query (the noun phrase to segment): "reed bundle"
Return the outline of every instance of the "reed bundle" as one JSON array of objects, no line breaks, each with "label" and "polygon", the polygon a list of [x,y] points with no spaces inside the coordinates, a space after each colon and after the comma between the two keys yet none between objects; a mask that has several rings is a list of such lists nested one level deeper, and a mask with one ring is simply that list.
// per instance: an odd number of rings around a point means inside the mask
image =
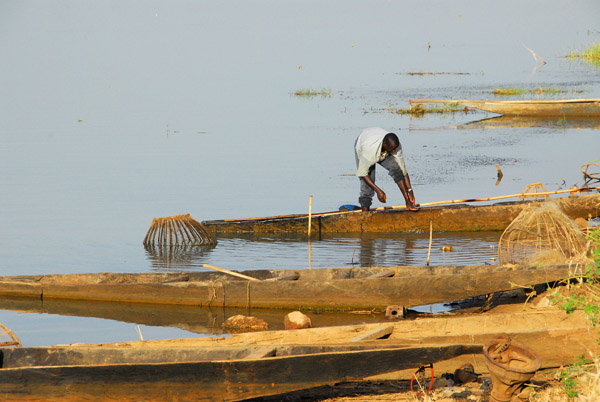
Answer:
[{"label": "reed bundle", "polygon": [[143,241],[143,245],[187,245],[216,246],[217,241],[214,235],[202,224],[194,219],[188,214],[174,216],[161,218],[154,218],[150,227]]}]

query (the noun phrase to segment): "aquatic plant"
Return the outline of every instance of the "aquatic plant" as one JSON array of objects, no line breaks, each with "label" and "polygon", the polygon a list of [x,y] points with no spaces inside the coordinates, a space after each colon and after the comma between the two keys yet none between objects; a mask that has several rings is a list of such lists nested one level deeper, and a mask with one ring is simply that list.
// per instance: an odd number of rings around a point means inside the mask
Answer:
[{"label": "aquatic plant", "polygon": [[442,103],[441,106],[431,107],[424,106],[423,104],[417,104],[407,109],[400,109],[390,108],[386,109],[386,110],[396,114],[406,115],[407,114],[416,117],[422,117],[426,114],[439,114],[452,113],[463,112],[468,113],[471,109],[454,102],[450,102],[448,103]]},{"label": "aquatic plant", "polygon": [[554,87],[548,87],[526,88],[522,87],[520,88],[497,88],[492,91],[493,94],[499,96],[512,96],[528,94],[556,94],[572,92],[584,92],[579,90],[574,90],[570,91],[566,89],[562,89]]},{"label": "aquatic plant", "polygon": [[585,61],[586,63],[591,64],[597,67],[600,67],[600,43],[596,43],[583,52],[577,53],[573,52],[567,57],[573,59],[580,59]]},{"label": "aquatic plant", "polygon": [[330,97],[332,92],[331,89],[323,89],[319,90],[307,89],[303,89],[301,90],[297,90],[291,94],[297,96],[310,97],[317,96],[326,97]]}]

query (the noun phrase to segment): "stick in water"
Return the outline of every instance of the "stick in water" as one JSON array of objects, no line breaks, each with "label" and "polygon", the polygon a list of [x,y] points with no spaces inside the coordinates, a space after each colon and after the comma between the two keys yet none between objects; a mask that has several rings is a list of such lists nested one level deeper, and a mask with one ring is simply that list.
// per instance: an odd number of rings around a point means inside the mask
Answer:
[{"label": "stick in water", "polygon": [[308,225],[308,236],[310,242],[311,231],[312,217],[312,200],[313,196],[311,194],[309,197],[309,206]]},{"label": "stick in water", "polygon": [[430,257],[430,253],[432,244],[432,221],[430,221],[430,235],[428,251],[426,265],[429,266]]}]

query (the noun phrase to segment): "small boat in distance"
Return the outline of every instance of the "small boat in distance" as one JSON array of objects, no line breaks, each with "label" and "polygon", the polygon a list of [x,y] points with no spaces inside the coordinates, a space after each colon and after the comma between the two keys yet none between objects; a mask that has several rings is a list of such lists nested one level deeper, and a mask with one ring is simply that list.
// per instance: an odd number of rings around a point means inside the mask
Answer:
[{"label": "small boat in distance", "polygon": [[579,117],[596,118],[600,118],[600,99],[576,99],[554,100],[460,100],[447,99],[449,100],[409,100],[411,107],[416,104],[435,103],[456,103],[466,107],[499,114],[504,115],[531,116]]}]

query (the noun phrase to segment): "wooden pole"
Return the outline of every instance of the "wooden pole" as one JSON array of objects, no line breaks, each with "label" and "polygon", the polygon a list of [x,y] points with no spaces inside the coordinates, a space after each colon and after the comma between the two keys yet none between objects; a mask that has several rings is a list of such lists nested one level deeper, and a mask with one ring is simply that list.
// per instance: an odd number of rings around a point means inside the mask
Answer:
[{"label": "wooden pole", "polygon": [[312,218],[312,200],[313,196],[311,194],[309,197],[309,206],[308,225],[308,233],[309,243],[310,241],[311,232]]},{"label": "wooden pole", "polygon": [[[432,206],[437,205],[457,203],[472,202],[479,202],[496,200],[519,197],[538,196],[557,194],[575,192],[573,191],[577,192],[581,189],[575,189],[571,188],[573,189],[559,190],[550,192],[530,193],[523,193],[493,197],[472,199],[454,200],[450,200],[418,204],[418,206]],[[373,210],[398,209],[405,209],[405,206],[393,206],[391,207],[378,207]],[[589,187],[590,190],[595,189],[600,189],[600,187]]]},{"label": "wooden pole", "polygon": [[203,267],[218,271],[224,273],[234,276],[238,277],[252,281],[259,281],[259,279],[255,278],[242,274],[225,269],[217,267],[207,264],[203,264]]},{"label": "wooden pole", "polygon": [[[416,205],[421,207],[457,203],[472,202],[479,202],[503,199],[509,198],[535,196],[568,193],[572,193],[574,194],[581,191],[596,190],[600,190],[600,186],[593,187],[575,188],[564,190],[560,190],[552,192],[540,193],[523,193],[494,197],[457,200],[452,200],[433,202],[418,204]],[[266,217],[250,218],[224,219],[223,222],[239,222],[264,220],[278,218],[289,218],[306,217],[306,214],[293,214],[289,215],[273,216]],[[313,215],[321,217],[335,215],[351,213],[360,213],[363,211],[359,210],[349,211],[338,211],[319,213]],[[373,210],[399,209],[405,209],[405,206],[391,206],[389,207],[379,207]]]},{"label": "wooden pole", "polygon": [[429,266],[430,257],[430,253],[432,244],[432,221],[430,221],[430,234],[428,251],[426,265]]}]

